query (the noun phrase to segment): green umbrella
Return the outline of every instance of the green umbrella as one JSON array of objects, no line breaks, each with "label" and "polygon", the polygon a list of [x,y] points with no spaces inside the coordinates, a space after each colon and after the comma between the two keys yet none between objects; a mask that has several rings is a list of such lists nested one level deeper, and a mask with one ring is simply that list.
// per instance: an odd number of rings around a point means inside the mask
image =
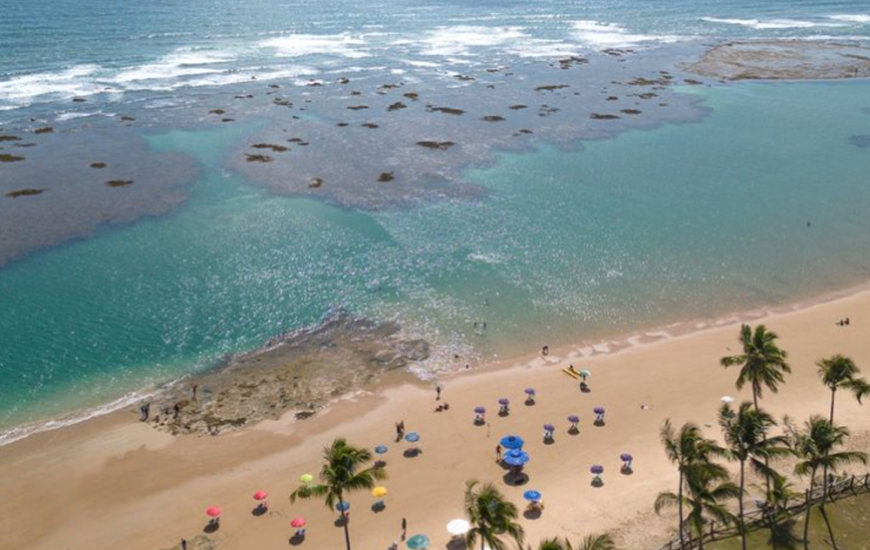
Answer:
[{"label": "green umbrella", "polygon": [[311,474],[304,474],[300,476],[299,480],[303,483],[307,484],[312,482],[314,480],[314,476]]},{"label": "green umbrella", "polygon": [[408,539],[406,543],[409,549],[416,550],[424,550],[428,548],[430,542],[427,536],[419,534],[415,535]]}]

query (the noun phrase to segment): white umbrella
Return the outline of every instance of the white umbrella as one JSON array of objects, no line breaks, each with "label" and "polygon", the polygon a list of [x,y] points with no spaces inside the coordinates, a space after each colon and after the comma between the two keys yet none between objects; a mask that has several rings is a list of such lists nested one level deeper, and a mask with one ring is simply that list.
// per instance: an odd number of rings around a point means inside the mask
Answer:
[{"label": "white umbrella", "polygon": [[456,519],[451,521],[447,525],[447,531],[452,535],[457,536],[466,534],[470,529],[470,523],[463,519]]},{"label": "white umbrella", "polygon": [[729,396],[726,395],[726,396],[721,397],[721,402],[728,404],[734,403],[735,399],[733,397]]}]

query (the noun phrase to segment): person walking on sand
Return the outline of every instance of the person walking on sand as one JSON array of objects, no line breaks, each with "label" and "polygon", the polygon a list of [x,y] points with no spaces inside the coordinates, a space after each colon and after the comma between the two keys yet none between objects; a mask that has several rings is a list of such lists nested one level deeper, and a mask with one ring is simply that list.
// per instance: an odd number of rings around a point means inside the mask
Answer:
[{"label": "person walking on sand", "polygon": [[195,402],[197,398],[197,396],[198,384],[196,383],[195,382],[192,386],[192,398]]},{"label": "person walking on sand", "polygon": [[497,444],[496,449],[496,461],[497,463],[501,461],[502,457],[502,446],[499,444]]},{"label": "person walking on sand", "polygon": [[436,401],[440,401],[442,388],[439,383],[439,385],[436,386]]},{"label": "person walking on sand", "polygon": [[401,523],[402,531],[401,541],[402,540],[403,542],[406,538],[407,532],[407,520],[404,516]]},{"label": "person walking on sand", "polygon": [[181,541],[181,550],[187,550],[187,543],[186,539],[182,538]]}]

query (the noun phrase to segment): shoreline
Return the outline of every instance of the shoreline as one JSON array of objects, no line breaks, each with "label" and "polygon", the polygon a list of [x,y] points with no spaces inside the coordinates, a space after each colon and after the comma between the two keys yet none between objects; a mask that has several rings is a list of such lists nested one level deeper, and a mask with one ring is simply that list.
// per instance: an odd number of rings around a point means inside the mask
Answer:
[{"label": "shoreline", "polygon": [[[320,502],[289,504],[286,498],[300,472],[316,471],[320,449],[334,437],[348,436],[352,443],[367,446],[383,443],[402,448],[392,441],[392,422],[401,418],[422,435],[425,453],[411,460],[389,453],[388,510],[374,515],[367,511],[368,494],[353,494],[354,517],[367,518],[354,525],[354,538],[361,547],[387,547],[393,534],[383,525],[407,515],[419,531],[442,539],[443,522],[459,515],[463,480],[498,478],[498,486],[520,505],[522,488],[504,487],[499,469],[492,466],[490,429],[471,425],[471,408],[478,403],[493,407],[500,394],[518,399],[510,418],[491,417],[492,437],[518,432],[527,439],[534,461],[529,465],[530,486],[546,494],[547,511],[540,519],[524,521],[531,541],[557,533],[576,536],[610,529],[639,549],[667,536],[671,521],[653,516],[650,507],[657,491],[668,487],[674,474],[659,447],[658,428],[666,416],[678,423],[692,419],[713,436],[719,395],[734,394],[735,370],[718,367],[718,359],[737,343],[735,324],[721,325],[589,357],[584,367],[592,368],[591,395],[580,394],[560,371],[569,362],[569,348],[554,348],[546,359],[537,354],[487,365],[443,378],[444,398],[452,404],[450,412],[433,414],[434,394],[431,386],[394,371],[382,383],[339,398],[314,418],[299,422],[290,414],[216,437],[174,437],[139,423],[130,413],[119,411],[61,430],[46,432],[0,448],[0,478],[8,480],[0,490],[8,496],[28,488],[26,497],[0,499],[0,509],[13,547],[39,550],[58,547],[112,548],[122,540],[130,550],[166,548],[183,535],[191,540],[202,527],[201,509],[215,503],[224,506],[227,522],[211,538],[221,548],[274,547],[287,530],[288,518],[303,514],[312,526],[308,546],[329,548],[340,534],[325,524],[332,521]],[[829,394],[816,378],[814,360],[838,351],[854,357],[860,366],[870,363],[870,345],[862,339],[861,324],[870,316],[870,292],[864,292],[762,317],[765,323],[780,334],[795,369],[778,395],[764,395],[764,406],[778,417],[787,412],[800,421],[808,414],[826,409]],[[870,420],[855,402],[838,399],[838,420],[854,429],[854,445],[866,445]],[[272,490],[270,514],[263,518],[250,518],[250,491],[262,488]],[[601,461],[608,470],[604,489],[586,488],[588,464]],[[633,476],[618,476],[612,457],[625,450],[634,453],[637,467]],[[558,422],[557,444],[542,447],[537,439],[542,421]],[[578,439],[564,435],[564,414],[579,413],[584,422]],[[591,427],[591,406],[606,405],[609,419],[606,428]],[[534,407],[522,406],[519,394],[532,384],[540,399]],[[835,327],[833,315],[852,316],[852,327]],[[633,529],[625,526],[632,518],[641,519]],[[577,525],[578,514],[592,519]],[[45,509],[33,507],[48,499]]]},{"label": "shoreline", "polygon": [[[623,351],[715,329],[789,314],[856,297],[870,292],[870,280],[861,284],[838,290],[829,291],[776,306],[760,306],[741,311],[732,311],[709,318],[693,318],[666,324],[639,328],[594,341],[559,342],[551,346],[543,337],[540,344],[550,346],[550,354],[544,359],[539,350],[500,357],[496,354],[468,370],[457,364],[448,369],[435,372],[432,378],[423,378],[405,366],[402,370],[406,378],[422,386],[430,385],[433,381],[450,379],[468,372],[484,372],[504,369],[521,362],[541,361],[549,363],[565,360],[581,362],[593,357],[617,354]],[[329,315],[319,323],[274,336],[257,348],[222,358],[200,373],[190,373],[159,383],[152,387],[130,392],[107,403],[59,416],[17,425],[0,432],[0,449],[41,433],[65,429],[102,417],[122,412],[134,413],[137,406],[147,400],[166,396],[181,384],[195,383],[214,374],[219,374],[232,366],[232,361],[237,358],[252,357],[271,351],[294,335],[315,332],[331,321]],[[351,389],[327,400],[318,410],[325,409],[361,390]],[[383,389],[377,381],[374,386],[363,391],[377,392]],[[282,414],[287,415],[296,413],[300,410],[285,410]]]}]

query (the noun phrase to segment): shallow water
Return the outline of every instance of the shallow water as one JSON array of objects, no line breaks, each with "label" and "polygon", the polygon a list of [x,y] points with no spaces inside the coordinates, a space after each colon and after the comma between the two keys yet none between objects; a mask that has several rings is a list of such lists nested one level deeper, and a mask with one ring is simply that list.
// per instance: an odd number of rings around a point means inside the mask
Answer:
[{"label": "shallow water", "polygon": [[[0,429],[100,405],[211,365],[225,354],[253,349],[277,334],[317,323],[337,307],[361,317],[398,321],[409,335],[432,341],[434,356],[418,369],[422,374],[558,342],[599,339],[669,322],[782,303],[865,281],[869,267],[870,150],[861,146],[870,131],[870,85],[867,81],[686,87],[667,93],[667,109],[645,109],[644,121],[616,121],[617,137],[576,142],[566,128],[592,126],[568,105],[571,94],[539,100],[562,106],[564,118],[517,114],[506,125],[539,121],[540,134],[514,145],[461,119],[455,130],[468,146],[494,142],[500,152],[474,148],[449,170],[476,193],[417,197],[397,207],[348,208],[348,202],[272,194],[275,181],[238,162],[239,153],[259,136],[282,131],[275,116],[257,103],[231,125],[204,123],[202,114],[249,84],[250,75],[292,87],[295,80],[357,74],[369,93],[388,76],[415,84],[434,96],[464,102],[476,118],[491,100],[475,91],[472,98],[445,69],[468,72],[510,61],[524,78],[539,77],[553,55],[576,53],[592,56],[578,102],[591,105],[615,75],[669,68],[701,37],[861,36],[870,32],[857,3],[714,3],[663,2],[639,12],[635,2],[513,4],[509,3],[391,4],[391,10],[348,11],[341,2],[297,4],[264,2],[233,10],[225,2],[135,4],[90,1],[102,15],[84,19],[82,2],[10,7],[0,26],[0,118],[16,131],[51,122],[70,144],[65,157],[91,155],[100,139],[136,152],[129,168],[146,174],[156,153],[173,153],[199,166],[199,177],[174,189],[188,198],[165,215],[118,226],[99,226],[93,236],[41,251],[0,268]],[[293,101],[308,97],[321,101],[298,120],[282,119],[327,137],[339,110],[332,90],[297,88]],[[325,145],[304,162],[346,161],[339,178],[353,178],[355,169],[380,170],[381,153],[342,156]],[[74,118],[93,111],[134,114],[145,125],[126,134],[103,133],[103,117]],[[639,49],[636,60],[597,62],[593,50],[611,46]],[[414,143],[414,126],[435,124],[411,112],[393,134]],[[499,102],[540,81],[528,80],[499,86]],[[64,173],[61,160],[31,152],[47,173]],[[616,133],[591,131],[585,137],[608,137]]]}]

